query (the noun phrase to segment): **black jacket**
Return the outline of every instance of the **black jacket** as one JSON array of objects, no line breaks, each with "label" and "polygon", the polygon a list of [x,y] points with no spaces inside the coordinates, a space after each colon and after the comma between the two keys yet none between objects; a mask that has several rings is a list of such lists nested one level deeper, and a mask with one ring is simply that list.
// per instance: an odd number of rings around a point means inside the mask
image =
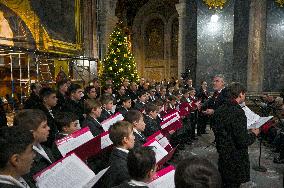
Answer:
[{"label": "black jacket", "polygon": [[158,125],[157,120],[153,119],[150,117],[146,115],[144,117],[144,121],[146,125],[145,127],[144,134],[146,137],[150,136],[161,129],[162,128]]},{"label": "black jacket", "polygon": [[85,119],[83,115],[84,113],[84,109],[80,102],[79,101],[77,102],[68,98],[65,102],[63,106],[62,111],[67,112],[71,112],[75,114],[75,116],[76,114],[79,120],[80,124],[81,126],[84,120]]},{"label": "black jacket", "polygon": [[105,179],[105,187],[108,188],[110,188],[119,185],[125,181],[131,180],[128,172],[127,163],[127,159],[128,153],[122,151],[116,148],[114,148],[111,154],[110,159],[110,167],[107,173],[107,175]]},{"label": "black jacket", "polygon": [[55,135],[59,133],[55,120],[53,116],[56,116],[55,115],[53,111],[52,110],[53,117],[50,113],[48,109],[42,104],[40,104],[42,105],[38,108],[43,111],[47,118],[47,123],[50,128],[49,134],[48,138],[46,142],[42,143],[42,145],[44,145],[50,148],[52,148],[52,146],[55,140]]},{"label": "black jacket", "polygon": [[8,184],[0,183],[0,188],[21,188],[21,187],[14,185]]},{"label": "black jacket", "polygon": [[112,187],[115,188],[131,188],[135,187],[142,188],[148,188],[148,186],[139,186],[131,185],[127,182],[125,182],[123,183],[118,186]]},{"label": "black jacket", "polygon": [[35,151],[36,157],[35,155],[34,162],[35,163],[33,163],[29,173],[23,176],[23,177],[27,183],[28,183],[30,187],[35,187],[35,181],[33,180],[33,176],[37,173],[41,171],[52,164],[54,162],[55,162],[55,159],[50,149],[42,145],[42,147],[45,151],[47,155],[51,161],[52,163],[51,163],[45,158],[42,155]]},{"label": "black jacket", "polygon": [[124,118],[125,116],[128,111],[125,107],[120,107],[116,109],[116,114],[118,112],[122,114]]},{"label": "black jacket", "polygon": [[244,112],[240,106],[234,102],[227,101],[216,110],[214,116],[216,123],[216,130],[215,134],[216,146],[219,156],[218,167],[224,182],[238,183],[242,183],[246,182],[250,180],[250,164],[248,152],[248,146],[254,142],[256,138],[255,134],[247,131],[247,120]]},{"label": "black jacket", "polygon": [[140,136],[138,133],[134,132],[135,139],[134,146],[135,148],[140,147],[144,144],[145,144],[147,140],[146,139],[146,138],[143,133],[140,133]]},{"label": "black jacket", "polygon": [[95,137],[104,132],[104,129],[103,129],[101,124],[92,117],[88,115],[87,116],[85,120],[82,125],[82,127],[89,127],[89,128],[93,135]]},{"label": "black jacket", "polygon": [[38,109],[41,103],[41,101],[38,95],[37,95],[33,92],[32,92],[29,97],[24,103],[24,109]]},{"label": "black jacket", "polygon": [[100,117],[98,118],[99,122],[102,122],[107,119],[112,115],[113,115],[113,113],[109,111],[105,110],[107,109],[102,109],[102,111]]},{"label": "black jacket", "polygon": [[141,101],[137,101],[134,106],[134,109],[139,111],[142,112],[145,110],[145,103],[144,105]]}]

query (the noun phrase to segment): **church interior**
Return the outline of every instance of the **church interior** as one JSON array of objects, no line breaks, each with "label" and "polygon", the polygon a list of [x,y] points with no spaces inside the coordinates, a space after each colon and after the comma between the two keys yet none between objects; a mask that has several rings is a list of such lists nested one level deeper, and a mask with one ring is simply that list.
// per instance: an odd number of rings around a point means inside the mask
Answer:
[{"label": "church interior", "polygon": [[[84,185],[78,180],[78,187],[183,187],[237,187],[282,188],[284,181],[284,54],[284,0],[0,0],[0,144],[12,138],[4,136],[5,129],[1,132],[2,127],[30,126],[27,119],[32,122],[43,112],[49,128],[46,140],[37,143],[40,147],[33,145],[36,155],[46,146],[52,152],[57,146],[60,158],[52,157],[45,150],[43,157],[48,160],[44,167],[33,172],[35,165],[31,165],[32,176],[26,178],[25,174],[19,174],[12,183],[5,179],[5,165],[0,164],[0,187],[6,183],[20,187],[64,187],[59,181],[48,179],[55,176],[47,172],[63,159],[73,164],[89,167],[79,172],[90,177],[102,173],[100,180]],[[127,150],[129,158],[151,152],[147,150],[135,151],[136,143],[140,136],[145,147],[153,139],[166,153],[154,169],[157,175],[151,176],[150,170],[145,179],[133,179],[134,171],[129,177],[129,182],[120,186],[114,183],[124,172],[114,170],[116,166],[112,162],[109,168],[102,161],[113,161],[113,148],[118,148],[118,153]],[[232,148],[236,154],[229,156],[222,152],[223,141],[233,142],[235,133],[225,133],[219,130],[227,129],[218,124],[230,124],[230,113],[218,119],[218,112],[231,100],[230,110],[239,111],[231,105],[239,104],[241,111],[240,115],[246,118],[245,136],[238,137],[236,143],[245,142]],[[177,175],[182,166],[179,162],[193,157],[204,158],[210,162],[198,161],[202,165],[220,172],[220,182],[216,179],[216,184],[199,183],[200,179],[192,175],[179,185]],[[135,138],[133,151],[117,146],[111,132],[116,132],[115,125],[125,126],[120,120],[131,122]],[[65,137],[57,137],[64,130],[59,123],[70,121],[74,116],[79,126],[72,132],[64,133]],[[143,131],[137,127],[139,119],[133,120],[136,116],[145,122]],[[235,160],[239,163],[231,167],[221,155],[226,155],[228,161]],[[5,147],[0,153],[1,159],[8,152],[15,152]],[[63,178],[71,174],[62,175],[54,168],[54,173]],[[19,177],[25,181],[26,185],[21,184]],[[34,137],[36,131],[29,127]],[[244,170],[244,164],[248,164],[248,169]],[[241,125],[241,119],[234,120]],[[120,171],[127,166],[119,166]],[[127,163],[129,172],[132,166]],[[258,122],[259,126],[250,128]],[[239,93],[235,97],[236,87]],[[75,187],[70,183],[66,187]],[[243,178],[248,172],[248,179]],[[130,114],[136,110],[136,115]],[[32,109],[38,111],[24,111]],[[223,148],[233,146],[229,144]],[[152,117],[152,112],[157,114]],[[126,165],[125,161],[120,163]]]}]

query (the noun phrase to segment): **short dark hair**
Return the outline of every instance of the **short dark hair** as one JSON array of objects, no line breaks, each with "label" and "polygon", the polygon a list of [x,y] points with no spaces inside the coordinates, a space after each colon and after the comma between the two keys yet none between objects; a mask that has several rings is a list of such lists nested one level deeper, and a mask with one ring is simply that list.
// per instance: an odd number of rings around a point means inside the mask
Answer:
[{"label": "short dark hair", "polygon": [[147,92],[144,90],[142,91],[137,92],[137,95],[140,99],[141,96],[146,94]]},{"label": "short dark hair", "polygon": [[150,104],[147,104],[145,110],[146,114],[149,114],[151,112],[158,111],[159,109],[160,108],[156,105],[152,103],[148,103]]},{"label": "short dark hair", "polygon": [[155,169],[156,160],[155,157],[155,152],[150,148],[152,147],[142,147],[138,148],[131,149],[129,153],[128,152],[127,163],[128,171],[131,178],[138,181],[143,180],[151,170]]},{"label": "short dark hair", "polygon": [[84,103],[84,109],[86,114],[90,114],[92,110],[92,109],[96,109],[101,107],[102,106],[100,102],[100,101],[93,99],[86,99]]},{"label": "short dark hair", "polygon": [[16,126],[22,127],[29,130],[37,130],[38,126],[39,127],[42,122],[47,120],[47,118],[43,111],[36,109],[25,109],[23,110],[18,112],[15,116],[13,121],[13,125]]},{"label": "short dark hair", "polygon": [[56,94],[56,91],[53,89],[49,87],[45,87],[41,89],[39,93],[40,99],[43,101],[44,98],[50,96],[52,94]]},{"label": "short dark hair", "polygon": [[68,90],[67,94],[68,92],[68,96],[72,95],[71,94],[76,92],[77,90],[83,88],[78,84],[71,84],[68,89]]},{"label": "short dark hair", "polygon": [[124,137],[128,137],[133,129],[133,125],[130,123],[126,121],[119,121],[110,127],[109,132],[109,137],[112,142],[113,142],[114,146],[121,146],[123,145],[122,142],[124,138]]},{"label": "short dark hair", "polygon": [[77,120],[78,118],[74,113],[70,112],[60,112],[56,114],[55,119],[56,124],[59,131],[62,131],[63,129],[63,127],[70,127],[70,123],[71,123]]},{"label": "short dark hair", "polygon": [[34,140],[32,132],[28,130],[12,126],[14,127],[4,127],[0,129],[0,146],[1,144],[0,151],[0,169],[4,169],[6,166],[9,160],[13,154],[20,154],[24,152],[30,144],[32,144]]},{"label": "short dark hair", "polygon": [[100,103],[101,101],[102,105],[107,104],[114,101],[113,97],[109,95],[103,95],[100,99]]},{"label": "short dark hair", "polygon": [[93,86],[87,86],[85,89],[85,93],[89,94],[92,89],[96,87]]},{"label": "short dark hair", "polygon": [[241,93],[245,93],[246,92],[246,88],[243,85],[238,82],[234,82],[232,83],[227,87],[227,91],[229,96],[234,99],[238,98],[238,97]]},{"label": "short dark hair", "polygon": [[128,95],[124,95],[121,97],[121,101],[124,102],[131,100],[131,97]]},{"label": "short dark hair", "polygon": [[185,159],[179,163],[178,164],[176,168],[174,180],[175,180],[175,184],[176,188],[183,188],[187,187],[188,188],[202,187],[213,188],[220,188],[221,186],[221,177],[216,167],[210,162],[207,159],[198,157],[191,157],[193,158],[189,158]]},{"label": "short dark hair", "polygon": [[62,86],[68,82],[68,80],[64,79],[57,82],[57,87],[58,89]]},{"label": "short dark hair", "polygon": [[135,121],[139,121],[140,118],[144,116],[143,115],[140,111],[136,110],[129,110],[126,114],[124,118],[124,120],[130,122],[132,125]]},{"label": "short dark hair", "polygon": [[182,93],[183,95],[189,92],[189,90],[187,89],[182,89]]}]

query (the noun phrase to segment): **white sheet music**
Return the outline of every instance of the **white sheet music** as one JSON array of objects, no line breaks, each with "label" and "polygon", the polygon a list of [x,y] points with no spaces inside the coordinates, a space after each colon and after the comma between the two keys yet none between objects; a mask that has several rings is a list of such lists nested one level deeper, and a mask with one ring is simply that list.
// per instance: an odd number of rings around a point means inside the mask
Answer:
[{"label": "white sheet music", "polygon": [[245,106],[241,109],[243,109],[247,118],[247,129],[259,128],[260,127],[272,118],[273,118],[273,116],[263,117],[261,117],[252,111],[246,106]]},{"label": "white sheet music", "polygon": [[87,184],[93,179],[95,178],[95,173],[91,170],[89,168],[85,163],[78,158],[75,154],[71,154],[71,155],[64,159],[55,166],[48,170],[47,170],[38,177],[36,179],[36,183],[39,188],[54,188],[52,187],[61,188],[71,188],[76,187],[80,188]]},{"label": "white sheet music", "polygon": [[168,173],[157,179],[148,184],[148,187],[151,188],[174,188],[175,186],[174,182],[174,178],[175,170],[173,170]]},{"label": "white sheet music", "polygon": [[111,126],[117,122],[122,120],[125,118],[121,115],[123,114],[120,114],[116,116],[111,119],[108,119],[104,121],[101,123],[104,130],[104,131],[108,131],[110,127]]},{"label": "white sheet music", "polygon": [[169,153],[156,141],[152,142],[149,146],[152,146],[154,151],[155,151],[156,163],[160,161],[163,157],[164,157]]},{"label": "white sheet music", "polygon": [[170,144],[167,138],[168,137],[163,137],[162,139],[158,140],[159,144],[164,148]]},{"label": "white sheet music", "polygon": [[62,155],[63,156],[64,156],[68,153],[72,151],[78,147],[82,145],[90,140],[94,138],[93,134],[89,131],[79,136],[74,138],[70,138],[70,139],[63,143],[58,146],[58,149]]},{"label": "white sheet music", "polygon": [[107,168],[106,168],[102,170],[90,181],[85,185],[84,184],[83,188],[89,188],[96,184],[99,180],[106,172],[109,168],[108,166]]},{"label": "white sheet music", "polygon": [[103,149],[113,144],[114,143],[110,140],[109,135],[108,133],[107,135],[106,135],[102,137],[101,138],[101,149]]}]

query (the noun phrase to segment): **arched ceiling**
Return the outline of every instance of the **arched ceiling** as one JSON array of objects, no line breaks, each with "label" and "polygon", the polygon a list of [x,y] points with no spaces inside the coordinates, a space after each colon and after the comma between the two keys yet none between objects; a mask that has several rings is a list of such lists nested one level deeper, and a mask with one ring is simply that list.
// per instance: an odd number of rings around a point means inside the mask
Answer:
[{"label": "arched ceiling", "polygon": [[[116,5],[116,9],[115,13],[117,17],[121,20],[126,21],[128,26],[132,26],[134,18],[139,10],[144,5],[150,1],[148,0],[118,0]],[[175,6],[179,1],[180,0],[163,0],[163,3],[169,4],[171,6]],[[161,0],[156,0],[159,5],[161,2]]]}]

